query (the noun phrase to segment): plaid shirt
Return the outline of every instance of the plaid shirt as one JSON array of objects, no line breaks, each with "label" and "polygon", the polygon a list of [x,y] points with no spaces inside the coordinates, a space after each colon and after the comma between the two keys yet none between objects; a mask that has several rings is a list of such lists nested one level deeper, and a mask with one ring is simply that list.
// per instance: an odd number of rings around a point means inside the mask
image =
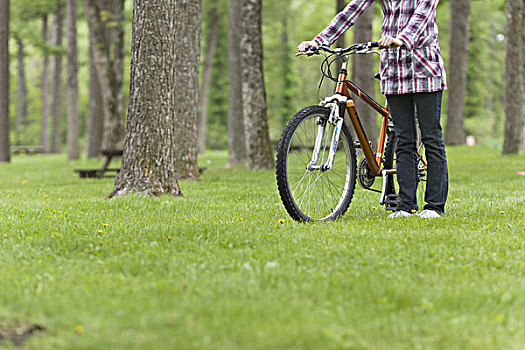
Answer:
[{"label": "plaid shirt", "polygon": [[[381,94],[402,94],[446,90],[446,74],[439,46],[438,31],[435,19],[438,0],[381,0],[384,16],[382,26],[382,36],[388,35],[401,40],[405,44],[400,47],[386,49],[381,52]],[[332,45],[336,40],[340,36],[356,22],[358,18],[375,0],[352,0],[314,40],[319,44]]]}]

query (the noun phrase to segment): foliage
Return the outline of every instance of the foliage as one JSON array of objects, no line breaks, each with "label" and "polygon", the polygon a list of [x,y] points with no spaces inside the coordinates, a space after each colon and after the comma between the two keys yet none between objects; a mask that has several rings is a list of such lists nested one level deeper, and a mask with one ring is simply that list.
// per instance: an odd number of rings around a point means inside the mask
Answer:
[{"label": "foliage", "polygon": [[[41,86],[42,60],[44,53],[52,55],[58,52],[65,54],[66,32],[64,27],[63,37],[64,47],[59,48],[44,44],[42,40],[42,14],[48,14],[49,32],[49,39],[52,35],[52,21],[57,3],[62,0],[18,0],[11,2],[11,16],[10,29],[11,37],[9,49],[10,53],[10,103],[11,139],[13,145],[38,145],[40,141],[40,135],[42,108]],[[87,25],[82,12],[83,7],[79,6],[77,28],[78,61],[79,65],[78,75],[79,85],[79,109],[81,121],[80,126],[82,141],[87,127],[87,119],[89,100],[89,35]],[[25,44],[26,57],[25,62],[28,93],[28,115],[29,125],[18,136],[15,132],[15,124],[17,104],[16,93],[18,85],[16,55],[17,49],[15,39],[18,35]],[[125,102],[128,98],[127,94],[129,83],[129,59],[132,12],[131,2],[126,3],[126,55],[124,67]],[[65,104],[63,110],[60,134],[62,142],[65,143],[66,135],[66,125]],[[67,59],[63,54],[63,79],[66,79],[65,63]],[[63,90],[63,102],[65,103],[65,90]]]},{"label": "foliage", "polygon": [[[319,79],[319,58],[292,57],[299,41],[312,39],[335,15],[335,1],[329,2],[318,0],[264,0],[263,15],[264,62],[271,138],[277,140],[284,124],[300,108],[317,102],[316,91]],[[506,21],[504,0],[472,0],[471,32],[468,62],[468,89],[466,99],[466,127],[468,134],[474,135],[481,144],[499,146],[503,132],[504,67],[505,43],[504,37]],[[28,55],[26,62],[31,126],[20,135],[12,135],[12,140],[20,140],[25,143],[38,144],[41,113],[40,89],[41,61],[44,51],[53,54],[57,49],[42,44],[42,15],[48,12],[50,21],[57,0],[18,0],[11,3],[11,37],[20,36],[26,45]],[[228,95],[227,44],[228,0],[217,0],[220,14],[220,30],[214,62],[212,88],[209,111],[208,141],[211,148],[226,148]],[[87,27],[80,9],[79,14],[79,61],[80,112],[83,130],[85,130],[88,102],[88,62]],[[440,0],[437,16],[440,33],[440,45],[447,65],[448,61],[449,29],[449,0]],[[13,126],[16,113],[16,45],[11,39],[11,115]],[[374,38],[379,38],[382,15],[380,1],[375,2]],[[131,35],[132,1],[126,1],[126,42],[129,43]],[[203,53],[209,20],[207,14],[211,1],[203,0]],[[125,80],[129,81],[129,45],[126,45]],[[287,41],[283,43],[283,25],[286,21]],[[347,42],[352,42],[352,29],[346,33]],[[331,93],[333,88],[330,83],[322,90]],[[443,106],[446,107],[448,93],[444,94]],[[383,101],[377,88],[376,96]]]},{"label": "foliage", "polygon": [[[10,9],[11,19],[10,28],[11,36],[23,38],[41,51],[46,52],[50,52],[51,46],[43,42],[41,32],[42,18],[49,15],[54,12],[59,1],[60,0],[19,0],[12,2]],[[35,30],[37,26],[40,26],[39,30]]]},{"label": "foliage", "polygon": [[[228,1],[224,0],[217,0],[217,9],[219,16],[219,31],[217,39],[215,56],[213,60],[212,75],[212,79],[210,93],[210,99],[208,115],[208,132],[207,146],[212,149],[227,149],[227,143],[228,95],[229,90],[228,69]],[[209,13],[211,9],[209,0],[203,1],[203,25],[201,58],[204,57],[206,41],[209,31]],[[202,68],[203,59],[201,59],[201,66]]]},{"label": "foliage", "polygon": [[11,165],[0,164],[0,262],[0,321],[17,319],[46,328],[24,343],[24,349],[216,349],[275,348],[330,349],[353,348],[380,349],[414,349],[519,348],[525,341],[525,267],[523,179],[514,170],[525,170],[524,159],[514,156],[501,158],[497,149],[457,147],[448,151],[452,185],[446,217],[431,222],[414,218],[391,221],[378,204],[378,194],[359,190],[347,214],[336,223],[300,224],[290,221],[278,199],[273,172],[250,172],[243,168],[225,171],[226,153],[205,153],[200,163],[207,168],[200,182],[181,182],[186,199],[126,197],[115,200],[104,199],[113,186],[113,180],[84,180],[73,175],[72,168],[100,166],[98,161],[67,162],[63,156],[15,157]]},{"label": "foliage", "polygon": [[467,76],[467,86],[465,112],[465,123],[467,134],[475,136],[479,140],[487,145],[493,143],[497,145],[501,141],[504,127],[505,69],[505,45],[504,39],[505,31],[505,12],[501,11],[498,2],[484,0],[484,1],[472,1],[472,17],[469,44]]}]

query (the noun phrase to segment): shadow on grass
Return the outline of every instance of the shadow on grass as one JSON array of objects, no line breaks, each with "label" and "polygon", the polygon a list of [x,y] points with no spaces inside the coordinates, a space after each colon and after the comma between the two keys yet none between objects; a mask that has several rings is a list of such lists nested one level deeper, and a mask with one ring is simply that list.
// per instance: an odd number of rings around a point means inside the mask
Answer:
[{"label": "shadow on grass", "polygon": [[37,324],[31,324],[24,321],[18,320],[12,320],[0,319],[0,345],[7,343],[11,343],[16,346],[20,345],[37,332],[45,331],[45,328]]}]

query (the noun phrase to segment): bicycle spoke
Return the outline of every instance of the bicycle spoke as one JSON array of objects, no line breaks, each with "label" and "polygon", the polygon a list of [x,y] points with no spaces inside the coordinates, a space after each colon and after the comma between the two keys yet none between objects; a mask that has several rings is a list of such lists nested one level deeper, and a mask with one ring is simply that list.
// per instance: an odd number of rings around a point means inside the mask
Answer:
[{"label": "bicycle spoke", "polygon": [[324,179],[327,183],[327,185],[326,186],[329,192],[329,195],[331,199],[330,202],[334,202],[336,198],[336,195],[335,197],[329,180],[330,179]]},{"label": "bicycle spoke", "polygon": [[[304,197],[308,191],[312,186],[314,184],[311,184],[310,178],[309,176],[309,181],[307,187],[305,191],[301,197],[300,200],[301,200],[301,204],[302,204],[302,200],[304,200]],[[314,183],[315,183],[321,174],[320,173],[314,181]]]},{"label": "bicycle spoke", "polygon": [[[336,202],[337,204],[339,197],[338,199],[336,195],[334,195],[334,191],[338,191],[338,186],[333,183],[330,179],[327,178],[328,187],[329,189],[334,202]],[[341,189],[344,187],[340,187]]]},{"label": "bicycle spoke", "polygon": [[344,181],[346,181],[346,177],[343,176],[337,172],[331,171],[331,174],[333,174],[337,176]]},{"label": "bicycle spoke", "polygon": [[294,196],[295,191],[298,189],[305,177],[308,177],[309,178],[310,173],[307,171],[306,171],[302,179],[296,184],[294,189],[292,191],[292,196]]},{"label": "bicycle spoke", "polygon": [[[324,170],[320,167],[328,165],[334,131],[334,125],[326,121],[328,117],[327,109],[312,106],[311,110],[316,112],[309,115],[303,111],[300,115],[287,126],[288,132],[282,139],[278,153],[278,160],[285,156],[285,167],[278,168],[277,176],[281,198],[291,216],[298,220],[324,220],[329,218],[334,219],[346,210],[354,190],[349,191],[348,184],[351,169],[355,172],[355,157],[351,153],[348,131],[346,126],[338,141],[331,169]],[[317,160],[315,170],[306,170],[314,157],[314,152],[318,152],[316,156]],[[286,182],[280,181],[279,176],[284,171],[286,175]],[[316,121],[320,118],[325,119],[323,128]],[[314,147],[318,139],[322,140],[317,151]],[[283,196],[283,184],[288,195]],[[350,162],[353,158],[354,167],[353,169]],[[320,129],[323,135],[319,135]]]}]

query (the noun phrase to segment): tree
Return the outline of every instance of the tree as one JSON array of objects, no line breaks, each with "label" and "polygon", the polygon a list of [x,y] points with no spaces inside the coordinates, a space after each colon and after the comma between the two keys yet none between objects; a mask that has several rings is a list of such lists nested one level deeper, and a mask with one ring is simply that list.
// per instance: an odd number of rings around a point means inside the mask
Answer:
[{"label": "tree", "polygon": [[502,155],[518,154],[521,144],[523,136],[523,115],[524,105],[523,64],[523,27],[524,23],[523,12],[523,0],[507,0],[507,16],[508,20],[507,27],[507,39],[506,78],[506,89],[505,112],[506,116],[504,140]]},{"label": "tree", "polygon": [[246,152],[246,144],[244,130],[244,121],[242,95],[242,80],[241,57],[241,37],[242,23],[241,25],[242,0],[230,0],[229,11],[228,45],[229,49],[228,61],[229,81],[229,98],[228,121],[228,166],[243,162],[247,159]]},{"label": "tree", "polygon": [[[375,62],[373,57],[365,55],[354,55],[352,61],[352,78],[356,85],[372,97],[375,95],[375,82],[372,78],[375,72]],[[357,110],[359,111],[361,121],[369,139],[375,144],[377,141],[378,134],[376,117],[376,113],[368,105],[358,98],[355,101]],[[354,27],[354,43],[369,42],[372,38],[372,27],[374,16],[373,6],[371,6],[359,19]],[[336,0],[336,13],[340,12],[346,7],[345,0]],[[336,41],[336,46],[342,48],[346,47],[345,38],[343,33]],[[337,72],[341,67],[341,62],[337,61]]]},{"label": "tree", "polygon": [[[376,81],[372,78],[375,72],[375,58],[371,55],[353,55],[352,75],[354,82],[364,91],[374,98]],[[356,107],[359,112],[361,121],[369,139],[376,145],[378,137],[378,129],[376,117],[376,112],[360,99],[356,97],[355,101]],[[374,9],[372,5],[359,19],[354,28],[354,43],[369,42],[372,38],[372,27],[374,16]]]},{"label": "tree", "polygon": [[53,25],[53,32],[52,45],[58,50],[53,57],[52,74],[52,87],[51,89],[53,97],[52,102],[53,125],[52,130],[52,140],[51,153],[60,153],[60,131],[62,108],[62,52],[63,30],[64,5],[62,1],[59,1],[56,7]]},{"label": "tree", "polygon": [[[345,36],[344,32],[336,41],[336,47],[341,48],[342,48],[346,47]],[[336,14],[337,14],[342,11],[343,11],[346,5],[344,0],[336,0]],[[337,62],[336,60],[336,74],[340,71],[342,63],[339,59]]]},{"label": "tree", "polygon": [[123,140],[124,107],[123,102],[123,69],[124,43],[123,38],[124,0],[84,0],[83,7],[89,27],[91,47],[93,51],[94,66],[101,92],[104,127],[101,147],[105,149],[121,148]]},{"label": "tree", "polygon": [[89,52],[90,56],[89,65],[89,87],[90,95],[88,111],[87,126],[87,145],[86,152],[88,158],[98,157],[102,144],[102,140],[104,116],[103,100],[101,90],[101,85],[97,75],[93,55],[93,45],[91,42]]},{"label": "tree", "polygon": [[44,49],[44,53],[42,75],[42,119],[41,140],[41,144],[45,152],[47,153],[49,146],[49,113],[48,90],[48,86],[49,78],[48,80],[49,68],[48,41],[48,15],[44,14],[42,17],[42,38]]},{"label": "tree", "polygon": [[[216,46],[211,75],[211,80],[206,131],[206,148],[219,149],[223,149],[227,147],[227,143],[228,133],[227,129],[228,121],[228,97],[229,93],[228,56],[228,24],[226,20],[220,20]],[[219,0],[218,5],[218,16],[223,19],[227,18],[228,0]],[[207,33],[209,25],[203,25],[203,33]],[[204,8],[209,8],[206,4],[210,2],[208,0],[202,2]],[[203,51],[201,57],[205,56]]]},{"label": "tree", "polygon": [[16,125],[16,137],[19,138],[22,132],[23,127],[27,126],[28,105],[27,90],[26,80],[25,65],[25,58],[24,43],[20,37],[16,37],[17,44],[18,48],[18,79],[17,102]]},{"label": "tree", "polygon": [[[336,13],[338,13],[342,11],[345,7],[345,0],[336,0]],[[345,46],[345,39],[344,34],[337,39],[336,44],[337,47],[344,48]],[[339,66],[340,68],[340,63]]]},{"label": "tree", "polygon": [[206,137],[208,114],[208,107],[210,98],[211,75],[212,73],[213,61],[215,54],[220,21],[220,17],[217,8],[218,5],[217,0],[211,0],[208,15],[209,28],[206,43],[206,48],[203,67],[201,76],[202,78],[200,97],[200,108],[198,128],[199,153],[204,153],[206,146]]},{"label": "tree", "polygon": [[116,179],[114,189],[110,197],[131,193],[139,193],[147,196],[167,194],[177,196],[182,195],[177,179],[199,177],[197,162],[197,137],[196,124],[198,112],[198,72],[199,66],[201,5],[201,1],[136,0],[134,4],[133,30],[131,48],[131,63],[130,96],[128,111],[128,117],[122,166]]},{"label": "tree", "polygon": [[68,39],[67,52],[68,59],[67,66],[68,81],[67,88],[67,93],[66,97],[67,101],[67,145],[68,159],[78,159],[80,156],[79,133],[78,93],[77,70],[78,70],[77,57],[77,32],[76,28],[77,4],[76,0],[67,0],[66,7],[67,29],[67,41]]},{"label": "tree", "polygon": [[448,101],[448,109],[447,122],[445,136],[445,143],[448,145],[459,145],[465,143],[464,117],[465,105],[465,97],[467,70],[467,57],[469,37],[470,21],[470,0],[463,0],[461,1],[450,1],[451,18],[449,28],[450,34],[449,85],[450,91]]},{"label": "tree", "polygon": [[0,0],[0,162],[10,162],[9,131],[9,54],[8,50],[9,32],[9,0]]},{"label": "tree", "polygon": [[289,30],[289,24],[290,2],[284,2],[283,5],[285,9],[282,16],[281,23],[282,26],[281,31],[281,54],[280,56],[281,70],[280,74],[281,78],[280,101],[280,110],[281,120],[280,125],[284,128],[287,123],[295,113],[295,109],[292,103],[294,90],[295,86],[294,77],[292,55],[293,50],[290,45],[288,32]]},{"label": "tree", "polygon": [[273,169],[275,166],[275,162],[272,149],[270,144],[267,117],[266,93],[264,80],[263,63],[262,33],[261,29],[262,19],[262,0],[243,0],[242,13],[242,39],[241,43],[242,51],[241,59],[242,73],[242,80],[243,108],[245,127],[246,146],[248,154],[248,163],[251,170]]}]

